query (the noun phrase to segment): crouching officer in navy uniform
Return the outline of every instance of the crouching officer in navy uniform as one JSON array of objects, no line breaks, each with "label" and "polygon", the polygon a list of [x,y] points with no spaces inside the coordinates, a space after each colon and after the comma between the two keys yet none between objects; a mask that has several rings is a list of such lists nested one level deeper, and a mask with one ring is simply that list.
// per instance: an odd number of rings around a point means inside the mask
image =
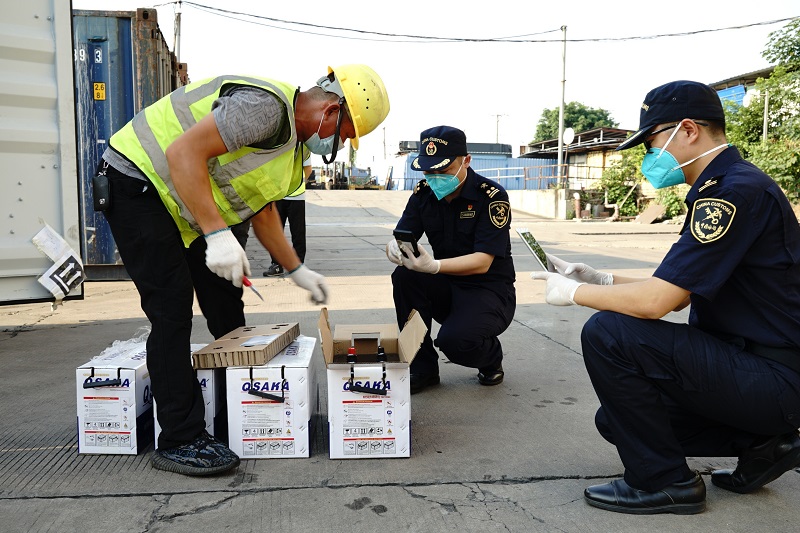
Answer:
[{"label": "crouching officer in navy uniform", "polygon": [[[535,279],[546,279],[546,300],[553,305],[579,304],[601,310],[586,322],[581,337],[585,364],[601,404],[595,422],[602,436],[616,446],[625,469],[624,478],[585,489],[586,503],[606,510],[638,514],[665,513],[689,514],[704,511],[706,491],[702,477],[687,466],[686,456],[738,457],[737,469],[713,471],[710,479],[716,487],[739,493],[750,493],[800,464],[800,240],[800,226],[783,192],[771,178],[747,161],[726,141],[724,111],[715,90],[704,84],[678,80],[653,89],[646,96],[640,112],[640,129],[617,149],[626,149],[644,143],[646,150],[641,172],[657,189],[685,182],[692,186],[687,196],[688,215],[680,236],[651,278],[634,279],[597,271],[582,263],[569,263],[551,256],[557,273],[531,273]],[[657,319],[691,304],[688,325]]]},{"label": "crouching officer in navy uniform", "polygon": [[[410,245],[393,239],[386,246],[387,257],[398,266],[392,274],[393,293],[399,327],[405,324],[412,310],[417,310],[428,327],[428,333],[410,368],[411,394],[440,382],[436,345],[450,361],[463,366],[479,369],[478,378],[480,385],[499,385],[504,379],[502,346],[497,336],[507,329],[513,318],[516,304],[514,284],[515,278],[509,234],[511,215],[507,192],[497,183],[472,171],[464,132],[452,127],[440,126],[423,131],[420,138],[420,156],[413,161],[412,168],[424,172],[426,179],[419,181],[395,229],[411,231],[418,241],[425,233],[432,249],[432,256],[419,244],[416,258]],[[441,324],[435,344],[430,336],[432,318]]]}]

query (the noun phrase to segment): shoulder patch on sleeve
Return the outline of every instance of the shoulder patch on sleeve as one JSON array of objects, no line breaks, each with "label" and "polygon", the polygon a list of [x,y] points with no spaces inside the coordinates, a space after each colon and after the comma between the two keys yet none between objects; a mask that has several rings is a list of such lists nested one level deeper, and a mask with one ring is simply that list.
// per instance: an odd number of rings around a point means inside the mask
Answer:
[{"label": "shoulder patch on sleeve", "polygon": [[500,191],[501,190],[494,186],[487,183],[483,183],[479,186],[489,198],[493,198],[494,196],[500,192]]},{"label": "shoulder patch on sleeve", "polygon": [[701,243],[709,243],[717,240],[721,238],[725,235],[731,224],[736,212],[736,206],[726,200],[710,198],[703,198],[698,200],[693,204],[690,225],[692,235]]},{"label": "shoulder patch on sleeve", "polygon": [[414,189],[413,194],[417,194],[421,191],[428,187],[429,187],[426,180],[422,178],[416,185]]},{"label": "shoulder patch on sleeve", "polygon": [[493,225],[501,229],[506,226],[510,218],[510,204],[505,201],[497,201],[489,203],[489,218]]}]

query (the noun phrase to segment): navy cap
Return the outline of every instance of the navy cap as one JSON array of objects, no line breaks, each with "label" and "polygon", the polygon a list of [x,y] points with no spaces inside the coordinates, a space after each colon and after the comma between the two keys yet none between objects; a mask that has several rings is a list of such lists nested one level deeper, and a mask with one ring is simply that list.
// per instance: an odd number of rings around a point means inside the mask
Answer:
[{"label": "navy cap", "polygon": [[431,171],[438,170],[448,167],[458,156],[464,156],[468,154],[465,133],[459,129],[447,126],[438,126],[423,131],[420,135],[419,156],[413,161],[411,166],[413,170],[422,171]]},{"label": "navy cap", "polygon": [[644,142],[649,133],[656,125],[680,121],[686,119],[702,119],[718,121],[725,125],[725,114],[719,97],[715,90],[708,85],[693,81],[679,80],[662,85],[648,92],[641,106],[639,127],[638,131],[621,143],[615,150],[624,150],[638,145]]}]

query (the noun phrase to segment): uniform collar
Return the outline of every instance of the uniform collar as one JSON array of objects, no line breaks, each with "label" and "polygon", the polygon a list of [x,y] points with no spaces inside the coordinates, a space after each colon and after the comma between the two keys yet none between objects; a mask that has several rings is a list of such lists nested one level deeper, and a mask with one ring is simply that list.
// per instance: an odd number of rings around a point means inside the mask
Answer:
[{"label": "uniform collar", "polygon": [[477,178],[475,173],[470,166],[467,169],[467,176],[463,185],[461,189],[461,194],[458,196],[470,200],[476,200],[479,198],[478,193],[478,187]]},{"label": "uniform collar", "polygon": [[712,180],[717,180],[725,175],[730,167],[735,163],[742,160],[741,154],[736,147],[730,146],[718,154],[708,165],[702,172],[691,188],[686,198],[686,203],[691,204],[698,197],[701,190],[710,185]]}]

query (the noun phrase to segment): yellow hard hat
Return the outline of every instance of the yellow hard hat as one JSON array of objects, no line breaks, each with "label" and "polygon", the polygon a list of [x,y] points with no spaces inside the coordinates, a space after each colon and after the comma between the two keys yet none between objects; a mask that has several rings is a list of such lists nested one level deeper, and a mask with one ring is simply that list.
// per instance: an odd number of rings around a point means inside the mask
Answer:
[{"label": "yellow hard hat", "polygon": [[377,128],[383,121],[389,113],[390,107],[387,91],[379,75],[371,68],[362,64],[350,64],[333,68],[328,66],[328,75],[320,79],[317,84],[328,92],[333,92],[344,98],[351,118],[355,128],[355,138],[350,141],[354,149],[358,149],[360,137],[368,134]]}]

